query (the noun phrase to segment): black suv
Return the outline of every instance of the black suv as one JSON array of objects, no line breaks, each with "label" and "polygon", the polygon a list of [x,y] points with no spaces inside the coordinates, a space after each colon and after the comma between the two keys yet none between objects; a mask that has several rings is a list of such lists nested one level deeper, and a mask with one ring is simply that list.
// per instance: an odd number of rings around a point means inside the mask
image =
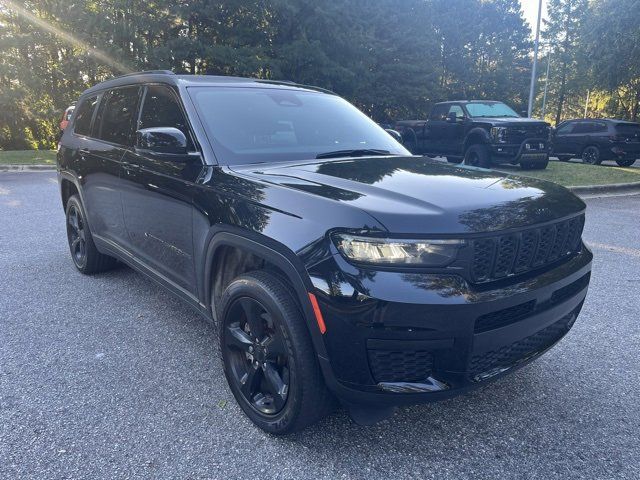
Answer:
[{"label": "black suv", "polygon": [[404,145],[414,154],[437,156],[445,156],[450,163],[463,163],[488,169],[492,164],[503,163],[519,164],[524,169],[545,169],[548,163],[550,125],[544,121],[521,117],[505,103],[484,100],[443,102],[435,104],[430,113],[428,120],[396,121],[395,128],[402,136]]},{"label": "black suv", "polygon": [[553,153],[560,161],[567,161],[575,157],[581,158],[583,162],[596,165],[605,160],[615,160],[619,166],[631,166],[640,156],[640,124],[631,122],[609,119],[578,119],[561,122],[552,133],[552,145]]},{"label": "black suv", "polygon": [[86,274],[104,271],[120,260],[157,281],[218,326],[223,367],[231,390],[243,410],[259,427],[276,434],[300,430],[328,413],[338,398],[358,422],[371,422],[393,412],[393,406],[441,399],[483,384],[536,358],[567,333],[581,309],[589,283],[592,255],[581,241],[585,204],[557,184],[452,165],[410,155],[397,141],[344,99],[314,87],[240,78],[176,75],[158,72],[130,75],[104,82],[84,92],[61,142],[57,162],[71,255],[77,269]]}]

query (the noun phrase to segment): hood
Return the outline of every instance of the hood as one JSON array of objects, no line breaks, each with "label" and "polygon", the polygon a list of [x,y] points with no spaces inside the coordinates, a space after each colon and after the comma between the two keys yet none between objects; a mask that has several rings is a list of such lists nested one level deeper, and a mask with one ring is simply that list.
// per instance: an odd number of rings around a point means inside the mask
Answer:
[{"label": "hood", "polygon": [[493,125],[522,127],[527,126],[544,127],[542,126],[550,127],[550,124],[544,121],[530,118],[517,117],[477,117],[473,120],[479,122],[484,122],[489,123]]},{"label": "hood", "polygon": [[[392,233],[418,234],[487,232],[527,226],[569,216],[585,209],[584,203],[563,187],[549,182],[508,175],[488,170],[463,166],[453,166],[423,157],[395,157],[387,156],[324,160],[309,163],[236,166],[232,170],[268,183],[305,192],[332,200],[346,207],[357,208],[369,214]],[[323,210],[312,213],[323,216]],[[348,225],[335,225],[334,227],[351,227]],[[324,215],[331,216],[325,210]]]}]

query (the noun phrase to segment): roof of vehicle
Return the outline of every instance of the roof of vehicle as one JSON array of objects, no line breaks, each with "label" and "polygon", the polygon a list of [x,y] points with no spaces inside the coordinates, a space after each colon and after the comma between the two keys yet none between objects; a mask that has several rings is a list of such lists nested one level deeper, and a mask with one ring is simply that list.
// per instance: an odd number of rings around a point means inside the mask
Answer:
[{"label": "roof of vehicle", "polygon": [[170,85],[197,86],[229,85],[240,86],[249,86],[267,88],[286,88],[316,91],[332,94],[335,93],[323,88],[314,86],[298,84],[294,82],[283,80],[274,80],[227,76],[179,74],[175,74],[167,70],[151,70],[153,71],[138,72],[117,77],[105,81],[95,85],[86,90],[83,95],[101,91],[106,89],[135,84],[152,83],[165,83]]},{"label": "roof of vehicle", "polygon": [[571,122],[578,122],[582,121],[586,122],[597,121],[601,121],[610,122],[618,124],[627,124],[640,125],[639,123],[627,120],[620,119],[604,118],[581,118],[577,119],[571,119],[565,120],[560,123]]},{"label": "roof of vehicle", "polygon": [[478,103],[492,104],[495,103],[503,103],[505,102],[490,100],[453,100],[451,101],[437,102],[436,105],[442,104],[463,103],[461,104]]}]

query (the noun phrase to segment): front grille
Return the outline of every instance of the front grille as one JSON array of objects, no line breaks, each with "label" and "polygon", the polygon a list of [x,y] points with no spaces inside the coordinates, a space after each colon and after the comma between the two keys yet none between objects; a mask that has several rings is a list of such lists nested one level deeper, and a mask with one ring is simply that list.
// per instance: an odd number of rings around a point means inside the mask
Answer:
[{"label": "front grille", "polygon": [[412,382],[417,383],[426,381],[430,375],[433,368],[433,355],[429,352],[412,350],[402,351],[380,350],[369,350],[368,353],[370,366],[373,377],[376,382]]},{"label": "front grille", "polygon": [[562,337],[569,329],[575,319],[576,312],[572,312],[562,318],[557,322],[541,330],[530,336],[518,341],[495,350],[478,355],[473,355],[470,360],[469,369],[470,374],[473,375],[475,380],[482,380],[529,359],[550,347]]},{"label": "front grille", "polygon": [[474,333],[481,333],[511,324],[528,317],[535,311],[536,300],[532,300],[527,302],[483,315],[477,318],[474,328]]},{"label": "front grille", "polygon": [[533,138],[547,140],[549,136],[549,129],[545,126],[532,126],[528,127],[507,127],[506,132],[504,137],[507,144],[520,144],[526,139]]},{"label": "front grille", "polygon": [[534,269],[544,267],[578,252],[581,245],[580,241],[584,224],[584,215],[543,227],[530,229],[514,234],[476,239],[471,242],[473,253],[471,272],[472,281],[479,283],[496,280],[517,274],[521,274]]},{"label": "front grille", "polygon": [[485,314],[477,318],[474,327],[474,333],[480,333],[510,325],[533,315],[549,309],[571,298],[588,286],[590,279],[590,271],[577,280],[569,284],[554,291],[549,299],[538,304],[536,300],[532,300],[503,309]]}]

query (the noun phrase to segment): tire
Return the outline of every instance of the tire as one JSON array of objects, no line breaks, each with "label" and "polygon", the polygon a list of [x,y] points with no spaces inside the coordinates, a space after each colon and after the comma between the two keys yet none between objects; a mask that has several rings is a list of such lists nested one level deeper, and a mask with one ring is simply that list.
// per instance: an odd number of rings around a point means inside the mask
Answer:
[{"label": "tire", "polygon": [[564,155],[561,155],[557,156],[558,160],[562,162],[567,162],[571,160],[572,156]]},{"label": "tire", "polygon": [[72,195],[68,200],[66,206],[66,225],[68,242],[72,259],[76,267],[81,273],[89,275],[106,271],[111,269],[116,266],[117,262],[115,258],[100,253],[95,246],[86,218],[86,214],[78,195]]},{"label": "tire", "polygon": [[585,147],[581,154],[582,162],[588,164],[594,165],[598,165],[602,162],[601,153],[599,147],[594,145],[590,145]]},{"label": "tire", "polygon": [[526,170],[542,170],[547,168],[549,161],[548,159],[544,161],[521,161],[520,163],[521,169]]},{"label": "tire", "polygon": [[459,164],[464,160],[462,159],[464,158],[447,156],[446,159],[448,163],[455,164]]},{"label": "tire", "polygon": [[306,324],[290,291],[278,277],[262,270],[238,276],[225,290],[220,301],[220,346],[224,371],[230,388],[237,402],[248,417],[260,428],[269,433],[279,435],[299,431],[323,418],[335,407],[335,401],[325,385],[315,352]]},{"label": "tire", "polygon": [[487,146],[480,144],[476,144],[471,146],[465,151],[464,160],[464,164],[466,165],[484,168],[491,168],[491,163],[490,154]]},{"label": "tire", "polygon": [[636,160],[637,159],[617,159],[615,160],[618,166],[623,167],[628,167],[634,164]]}]

